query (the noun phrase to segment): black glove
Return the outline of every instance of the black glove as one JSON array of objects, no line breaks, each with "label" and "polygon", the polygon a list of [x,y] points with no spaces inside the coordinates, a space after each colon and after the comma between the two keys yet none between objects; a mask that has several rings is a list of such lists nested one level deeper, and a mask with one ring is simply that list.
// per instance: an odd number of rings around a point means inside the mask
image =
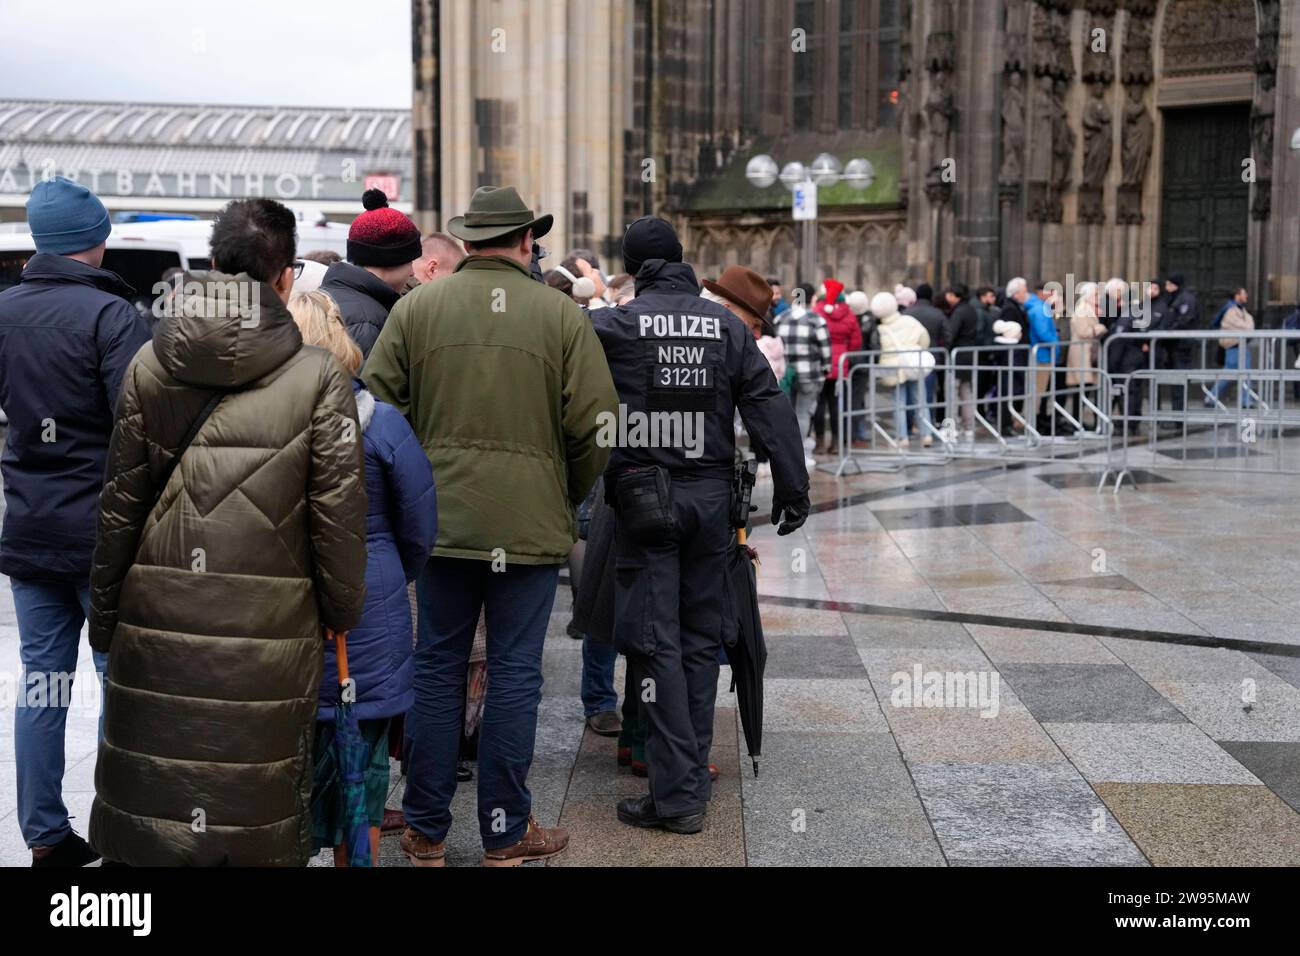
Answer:
[{"label": "black glove", "polygon": [[[810,501],[808,495],[805,491],[788,500],[778,497],[774,498],[772,518],[772,524],[780,524],[777,532],[779,536],[785,536],[797,530],[804,525],[809,515],[810,509]],[[782,522],[783,512],[785,517]]]}]

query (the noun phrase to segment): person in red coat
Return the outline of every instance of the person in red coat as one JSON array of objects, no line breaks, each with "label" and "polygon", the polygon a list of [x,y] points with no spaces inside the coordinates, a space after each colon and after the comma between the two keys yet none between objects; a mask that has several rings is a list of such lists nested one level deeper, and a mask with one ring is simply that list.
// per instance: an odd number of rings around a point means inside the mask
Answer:
[{"label": "person in red coat", "polygon": [[[861,351],[862,347],[861,325],[845,300],[843,284],[832,278],[827,278],[822,285],[814,307],[826,322],[831,346],[832,360],[823,388],[822,396],[813,420],[813,428],[819,452],[832,453],[839,437],[839,419],[836,389],[841,370],[841,358],[845,353]],[[830,439],[822,446],[823,424],[829,417]],[[843,372],[847,378],[847,367]]]}]

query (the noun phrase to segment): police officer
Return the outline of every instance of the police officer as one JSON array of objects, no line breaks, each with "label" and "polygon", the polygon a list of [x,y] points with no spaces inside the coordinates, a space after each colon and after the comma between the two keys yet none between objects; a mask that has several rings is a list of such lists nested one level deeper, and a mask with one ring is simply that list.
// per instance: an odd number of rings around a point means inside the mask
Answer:
[{"label": "police officer", "polygon": [[737,408],[753,441],[769,454],[775,488],[772,520],[782,536],[801,527],[809,514],[808,479],[797,421],[749,327],[724,306],[701,297],[701,287],[669,222],[648,216],[631,223],[622,242],[626,268],[635,278],[636,297],[622,307],[598,310],[590,315],[606,354],[621,405],[608,437],[613,450],[606,474],[607,495],[618,515],[615,543],[615,643],[634,669],[648,727],[646,747],[650,794],[618,803],[618,819],[633,826],[699,833],[711,791],[708,761],[712,738],[720,645],[725,630],[737,627],[725,575],[733,531],[729,518],[732,475],[735,463],[734,416]]},{"label": "police officer", "polygon": [[[1183,275],[1178,273],[1168,275],[1165,284],[1166,300],[1158,328],[1162,331],[1180,332],[1189,330],[1200,317],[1200,309],[1194,292],[1186,287]],[[1159,367],[1168,370],[1187,370],[1193,366],[1195,344],[1192,340],[1178,339],[1171,342],[1160,342]],[[1174,411],[1180,412],[1184,410],[1185,384],[1179,383],[1172,386],[1171,406]],[[1166,423],[1177,428],[1177,423]]]}]

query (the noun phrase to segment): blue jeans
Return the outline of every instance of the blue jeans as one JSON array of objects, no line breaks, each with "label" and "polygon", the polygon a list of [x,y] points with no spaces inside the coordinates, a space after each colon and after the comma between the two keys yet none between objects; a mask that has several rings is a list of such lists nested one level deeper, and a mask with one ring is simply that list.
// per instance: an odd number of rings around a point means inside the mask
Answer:
[{"label": "blue jeans", "polygon": [[[1236,346],[1225,349],[1224,370],[1251,369],[1249,350],[1245,353],[1244,365],[1239,364],[1240,352],[1240,347]],[[1223,393],[1235,379],[1224,379],[1217,380],[1211,391],[1216,399],[1221,397]],[[1245,391],[1241,391],[1241,404],[1245,407],[1253,407],[1253,401]],[[1249,388],[1249,381],[1243,378],[1237,380],[1240,389]]]},{"label": "blue jeans", "polygon": [[589,635],[583,637],[582,660],[581,695],[585,716],[590,717],[599,713],[617,710],[618,704],[617,693],[614,687],[614,674],[617,652],[613,644],[593,639]]},{"label": "blue jeans", "polygon": [[929,434],[923,423],[930,423],[929,406],[920,400],[922,390],[918,381],[910,380],[899,383],[895,388],[895,420],[896,438],[901,440],[908,437],[907,422],[908,416],[919,415],[921,424],[917,427],[922,438]]},{"label": "blue jeans", "polygon": [[[65,766],[65,732],[69,701],[62,691],[70,691],[77,666],[81,629],[90,612],[89,584],[62,580],[10,579],[17,617],[23,675],[15,710],[14,741],[17,778],[17,816],[27,847],[55,846],[72,831],[62,793],[62,783]],[[108,654],[92,652],[102,691]],[[100,733],[102,738],[103,707],[101,694]]]},{"label": "blue jeans", "polygon": [[405,736],[409,747],[406,788],[403,807],[409,825],[436,842],[444,839],[452,821],[450,806],[456,787],[456,767],[465,703],[465,676],[480,610],[485,610],[487,631],[487,689],[478,750],[478,817],[484,849],[508,847],[523,838],[532,806],[526,781],[533,757],[541,689],[543,644],[558,582],[559,565],[507,565],[505,570],[493,572],[492,562],[434,556],[417,578],[418,634],[415,656],[415,704],[407,714]]}]

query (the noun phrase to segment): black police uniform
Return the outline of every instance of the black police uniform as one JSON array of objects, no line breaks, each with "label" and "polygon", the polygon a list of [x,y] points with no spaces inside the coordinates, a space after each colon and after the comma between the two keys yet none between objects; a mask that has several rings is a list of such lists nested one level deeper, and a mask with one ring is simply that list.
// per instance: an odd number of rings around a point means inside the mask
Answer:
[{"label": "black police uniform", "polygon": [[[1200,310],[1195,294],[1183,285],[1167,300],[1159,328],[1164,331],[1185,331],[1191,329],[1200,317]],[[1159,367],[1168,370],[1186,370],[1192,368],[1199,345],[1192,340],[1184,339],[1160,343]],[[1183,411],[1184,405],[1185,385],[1181,383],[1171,386],[1171,406],[1174,411]]]},{"label": "black police uniform", "polygon": [[[712,739],[720,644],[725,630],[736,626],[725,576],[732,534],[729,510],[735,455],[734,413],[738,409],[752,439],[769,454],[775,488],[774,506],[795,517],[781,531],[793,531],[808,514],[808,478],[796,416],[747,326],[724,307],[703,298],[691,266],[654,258],[643,264],[636,277],[636,297],[623,307],[594,311],[590,317],[604,348],[620,401],[620,431],[606,475],[607,494],[620,514],[616,535],[615,644],[636,670],[648,725],[646,754],[655,813],[664,819],[702,813],[712,791],[707,768]],[[618,483],[659,466],[670,476],[671,532],[633,538]],[[661,425],[676,421],[677,433],[654,448],[647,424],[658,414]]]}]

